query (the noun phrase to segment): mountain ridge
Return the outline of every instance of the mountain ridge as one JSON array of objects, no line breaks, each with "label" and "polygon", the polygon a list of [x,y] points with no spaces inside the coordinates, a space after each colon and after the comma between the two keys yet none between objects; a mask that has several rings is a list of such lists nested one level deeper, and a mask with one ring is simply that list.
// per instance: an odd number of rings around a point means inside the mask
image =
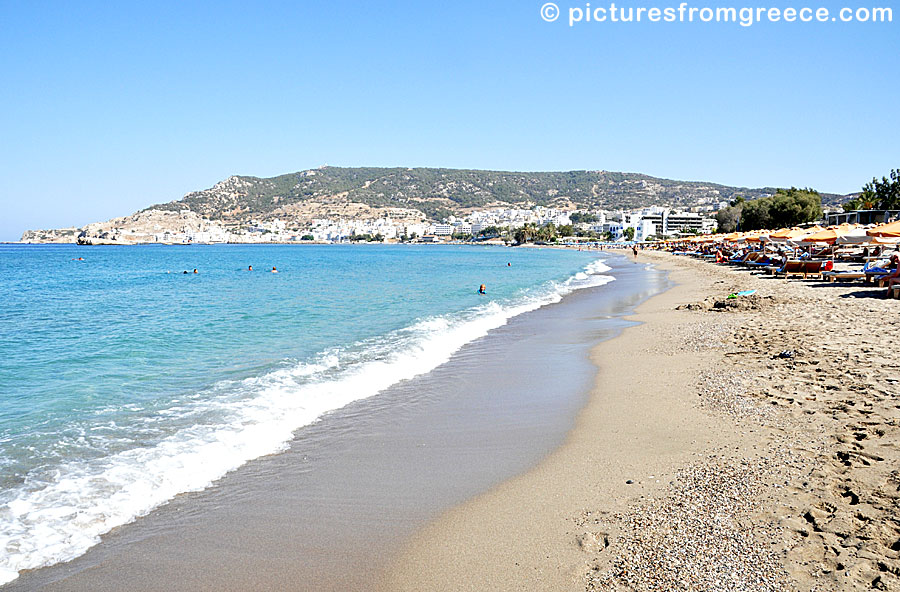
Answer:
[{"label": "mountain ridge", "polygon": [[[73,233],[99,234],[114,229],[140,229],[144,232],[157,231],[174,223],[198,228],[204,219],[230,227],[278,219],[297,229],[321,218],[362,219],[382,218],[443,220],[452,215],[461,217],[475,210],[491,208],[525,208],[543,206],[564,210],[613,210],[660,206],[676,209],[715,205],[739,196],[752,199],[775,194],[775,187],[751,188],[730,186],[712,182],[671,180],[644,174],[594,170],[527,172],[417,167],[337,167],[325,166],[266,178],[244,175],[233,175],[206,189],[187,193],[179,199],[150,206],[129,216],[90,224],[78,229],[62,229],[55,231],[26,231],[21,240],[71,240]],[[822,194],[824,204],[838,203],[847,196]]]}]

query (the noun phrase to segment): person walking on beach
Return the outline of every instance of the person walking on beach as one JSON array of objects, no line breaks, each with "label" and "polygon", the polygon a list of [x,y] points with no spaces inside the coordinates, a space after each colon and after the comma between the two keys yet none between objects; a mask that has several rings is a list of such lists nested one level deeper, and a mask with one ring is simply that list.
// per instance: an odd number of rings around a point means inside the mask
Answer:
[{"label": "person walking on beach", "polygon": [[637,259],[638,255],[638,249],[636,245],[633,245],[632,248],[634,258]]}]

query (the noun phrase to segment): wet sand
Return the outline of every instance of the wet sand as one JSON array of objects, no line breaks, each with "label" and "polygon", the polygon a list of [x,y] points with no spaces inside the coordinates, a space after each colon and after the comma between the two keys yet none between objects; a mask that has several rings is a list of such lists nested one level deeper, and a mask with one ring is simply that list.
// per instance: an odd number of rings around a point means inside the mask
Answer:
[{"label": "wet sand", "polygon": [[113,531],[85,555],[68,563],[26,573],[2,590],[372,590],[385,567],[412,534],[449,509],[529,469],[563,442],[588,394],[595,372],[588,353],[597,342],[612,337],[630,323],[621,319],[634,305],[666,287],[665,276],[619,258],[611,273],[619,279],[607,285],[571,294],[560,303],[512,319],[510,323],[460,350],[448,363],[428,374],[400,384],[374,398],[348,406],[299,431],[289,451],[249,463],[204,492],[183,495],[136,522]]},{"label": "wet sand", "polygon": [[[900,589],[900,389],[895,375],[900,356],[893,346],[900,336],[896,301],[881,300],[877,289],[761,277],[726,267],[654,253],[641,253],[638,258],[668,268],[677,286],[641,305],[632,319],[644,322],[599,345],[591,355],[600,370],[593,393],[564,444],[535,468],[451,510],[416,534],[392,563],[382,590],[540,590],[603,591],[638,590],[791,590],[816,591]],[[746,288],[759,291],[751,297],[728,300],[726,295]]]},{"label": "wet sand", "polygon": [[674,476],[674,469],[721,442],[733,439],[733,433],[694,406],[686,396],[698,373],[711,362],[703,353],[679,348],[670,336],[684,332],[690,320],[673,310],[679,302],[701,296],[703,288],[690,281],[684,273],[674,269],[672,279],[679,285],[641,305],[632,318],[644,323],[625,330],[623,334],[594,348],[591,356],[599,371],[591,397],[563,445],[532,470],[451,511],[417,534],[386,580],[383,590],[443,590],[448,582],[454,582],[453,590],[584,590],[588,564],[605,549],[611,535],[608,525],[593,524],[595,513],[608,514],[623,510],[637,498],[660,495]]}]

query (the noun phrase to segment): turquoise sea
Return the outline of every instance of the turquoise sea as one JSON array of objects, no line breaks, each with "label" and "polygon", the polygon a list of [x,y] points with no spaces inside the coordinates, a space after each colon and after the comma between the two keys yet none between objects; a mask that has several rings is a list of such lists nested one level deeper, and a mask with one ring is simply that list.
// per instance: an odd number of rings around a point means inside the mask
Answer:
[{"label": "turquoise sea", "polygon": [[[251,459],[283,450],[298,429],[353,401],[371,397],[395,383],[435,369],[465,345],[520,314],[560,300],[565,293],[613,281],[596,252],[464,246],[185,246],[81,247],[66,245],[0,245],[0,519],[0,584],[16,578],[19,571],[49,565],[81,555],[111,529],[134,520],[183,492],[200,490]],[[486,284],[487,295],[477,294],[479,284]]]}]

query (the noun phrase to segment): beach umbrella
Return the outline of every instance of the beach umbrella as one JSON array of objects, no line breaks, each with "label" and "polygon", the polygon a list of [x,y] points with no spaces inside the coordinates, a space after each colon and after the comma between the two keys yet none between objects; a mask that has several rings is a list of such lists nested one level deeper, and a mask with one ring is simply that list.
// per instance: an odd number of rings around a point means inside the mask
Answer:
[{"label": "beach umbrella", "polygon": [[744,240],[747,242],[752,242],[756,243],[765,242],[768,238],[771,231],[765,230],[755,230],[747,233]]},{"label": "beach umbrella", "polygon": [[891,223],[876,226],[867,230],[867,234],[871,239],[872,242],[880,244],[895,244],[900,243],[900,221],[896,221]]},{"label": "beach umbrella", "polygon": [[837,226],[832,226],[817,232],[804,236],[799,242],[802,244],[827,244],[832,245],[836,243],[839,237],[847,235],[858,228],[858,225],[844,224]]},{"label": "beach umbrella", "polygon": [[781,235],[779,234],[785,232],[790,229],[782,228],[783,229],[773,230],[767,231],[765,235],[761,235],[760,239],[762,243],[763,242],[771,242],[777,237]]},{"label": "beach umbrella", "polygon": [[894,222],[877,226],[868,230],[867,234],[872,237],[881,238],[900,238],[900,221]]},{"label": "beach umbrella", "polygon": [[769,239],[774,242],[778,242],[785,243],[789,242],[794,243],[798,242],[807,236],[818,232],[825,229],[819,226],[815,226],[810,228],[802,228],[796,227],[779,231],[769,235]]},{"label": "beach umbrella", "polygon": [[823,230],[819,225],[808,228],[802,228],[796,227],[788,229],[783,229],[769,235],[769,239],[773,242],[789,244],[793,248],[795,253],[800,241],[807,236]]},{"label": "beach umbrella", "polygon": [[782,228],[769,234],[767,240],[769,242],[787,242],[789,239],[802,233],[803,229],[796,227],[791,228]]},{"label": "beach umbrella", "polygon": [[755,230],[745,233],[744,242],[762,246],[763,253],[765,253],[767,245],[766,242],[771,231],[767,230]]},{"label": "beach umbrella", "polygon": [[838,236],[836,240],[836,244],[843,245],[848,245],[870,243],[874,241],[874,237],[868,236],[867,231],[873,227],[869,226],[855,225],[857,226],[848,232],[848,233]]}]

